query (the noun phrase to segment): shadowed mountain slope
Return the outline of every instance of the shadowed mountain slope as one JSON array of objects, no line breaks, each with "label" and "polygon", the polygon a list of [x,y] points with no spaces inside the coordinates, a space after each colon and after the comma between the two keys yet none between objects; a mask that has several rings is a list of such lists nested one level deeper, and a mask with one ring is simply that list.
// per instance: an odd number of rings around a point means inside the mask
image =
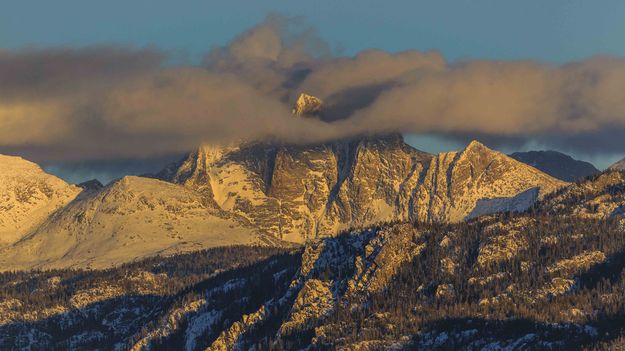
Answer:
[{"label": "shadowed mountain slope", "polygon": [[574,159],[568,155],[555,151],[530,151],[526,152],[517,152],[510,155],[512,158],[536,168],[556,178],[569,182],[580,180],[589,176],[599,173],[599,170],[594,167],[591,163]]}]

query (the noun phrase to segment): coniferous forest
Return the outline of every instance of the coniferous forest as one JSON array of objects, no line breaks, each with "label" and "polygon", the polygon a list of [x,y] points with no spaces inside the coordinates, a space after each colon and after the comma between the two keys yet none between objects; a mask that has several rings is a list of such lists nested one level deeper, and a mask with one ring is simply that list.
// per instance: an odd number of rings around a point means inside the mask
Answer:
[{"label": "coniferous forest", "polygon": [[280,248],[232,246],[166,257],[154,257],[104,270],[58,270],[23,272],[0,273],[0,345],[6,349],[37,344],[43,349],[252,349],[256,350],[331,349],[375,350],[380,349],[505,349],[604,350],[621,348],[625,339],[625,221],[619,208],[625,198],[624,173],[608,172],[587,179],[547,196],[523,213],[499,213],[455,224],[390,222],[367,228],[349,230],[336,237],[310,241],[301,248]]}]

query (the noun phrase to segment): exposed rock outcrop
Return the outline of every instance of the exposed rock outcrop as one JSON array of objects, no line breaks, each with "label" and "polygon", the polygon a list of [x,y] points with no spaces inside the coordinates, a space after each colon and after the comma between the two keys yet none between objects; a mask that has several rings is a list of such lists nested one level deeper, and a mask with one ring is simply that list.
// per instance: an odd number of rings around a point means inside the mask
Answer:
[{"label": "exposed rock outcrop", "polygon": [[343,230],[389,221],[456,222],[482,215],[502,211],[522,211],[546,194],[566,184],[475,141],[460,152],[451,152],[433,156],[419,151],[404,143],[400,135],[392,134],[388,136],[364,138],[311,146],[253,144],[227,148],[203,147],[191,154],[177,166],[173,166],[161,173],[161,178],[193,189],[202,193],[219,208],[244,218],[262,232],[287,241],[302,242],[311,238],[331,236]]},{"label": "exposed rock outcrop", "polygon": [[323,101],[317,97],[313,96],[303,93],[301,93],[296,101],[292,110],[292,114],[296,116],[311,116],[318,115],[322,112],[323,108]]}]

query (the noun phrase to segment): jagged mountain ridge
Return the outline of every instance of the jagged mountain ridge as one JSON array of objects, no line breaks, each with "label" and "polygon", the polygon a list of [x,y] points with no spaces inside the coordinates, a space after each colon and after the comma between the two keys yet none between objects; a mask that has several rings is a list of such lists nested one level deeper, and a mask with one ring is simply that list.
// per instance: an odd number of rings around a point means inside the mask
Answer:
[{"label": "jagged mountain ridge", "polygon": [[[44,217],[21,235],[23,239],[0,252],[0,263],[6,263],[2,269],[75,266],[80,267],[102,267],[158,253],[172,253],[221,245],[245,243],[280,244],[287,242],[301,243],[313,238],[332,236],[350,228],[362,228],[378,223],[393,221],[456,222],[499,211],[519,211],[530,207],[538,198],[566,184],[474,141],[461,151],[432,155],[417,150],[406,144],[399,133],[355,138],[313,145],[290,145],[278,143],[241,143],[224,146],[203,145],[179,162],[171,165],[152,177],[166,182],[140,177],[125,177],[104,188],[98,183],[81,184],[84,193],[65,207],[58,206],[49,218]],[[324,102],[313,96],[301,93],[293,109],[294,115],[321,118]]]},{"label": "jagged mountain ridge", "polygon": [[[205,194],[222,209],[242,216],[258,227],[262,231],[289,241],[301,242],[308,238],[320,235],[329,235],[349,225],[358,225],[370,223],[374,209],[364,202],[381,197],[383,193],[374,193],[380,188],[388,193],[397,179],[424,160],[428,160],[431,156],[407,146],[398,134],[379,138],[363,138],[340,142],[307,146],[270,144],[252,144],[220,148],[204,145],[177,164],[167,168],[156,177],[189,187]],[[384,173],[367,174],[366,163],[372,163]],[[357,187],[363,199],[350,199],[350,189]],[[371,186],[365,187],[366,182],[372,182]],[[333,213],[328,218],[324,213]]]},{"label": "jagged mountain ridge", "polygon": [[571,182],[582,179],[600,172],[591,163],[574,159],[566,154],[550,150],[548,151],[539,151],[517,152],[510,154],[509,156],[521,162],[525,163],[542,171],[554,177],[564,181]]},{"label": "jagged mountain ridge", "polygon": [[[431,155],[417,150],[406,144],[398,133],[384,136],[359,138],[351,140],[310,146],[254,144],[219,148],[202,146],[179,163],[165,169],[156,177],[191,188],[204,194],[221,209],[242,216],[265,233],[287,241],[302,242],[310,238],[329,236],[351,227],[364,227],[378,222],[391,221],[456,222],[475,216],[505,210],[523,210],[531,205],[535,200],[565,184],[535,169],[493,150],[476,141],[469,144],[463,151]],[[516,197],[534,188],[533,196]],[[487,204],[479,201],[495,200]]]},{"label": "jagged mountain ridge", "polygon": [[488,209],[478,209],[483,214],[498,212],[503,210],[523,211],[532,202],[520,202],[518,208],[510,205],[518,202],[517,196],[531,189],[537,189],[537,199],[567,184],[534,168],[517,161],[499,152],[494,151],[477,141],[472,141],[462,152],[450,152],[441,154],[431,160],[431,164],[425,176],[423,184],[419,189],[418,200],[412,207],[414,215],[407,219],[425,222],[458,222],[466,219],[474,211],[481,200],[491,200],[498,199],[504,207],[495,207]]},{"label": "jagged mountain ridge", "polygon": [[400,134],[375,137],[364,137],[316,145],[244,144],[224,147],[204,146],[189,155],[181,162],[166,168],[154,177],[168,182],[142,177],[125,177],[101,189],[87,190],[42,219],[18,241],[0,251],[1,270],[61,267],[85,267],[100,268],[160,253],[175,253],[229,244],[253,244],[282,245],[283,241],[301,243],[313,238],[331,236],[350,228],[363,228],[376,223],[395,221],[454,222],[493,212],[525,210],[537,199],[565,184],[535,169],[489,149],[478,142],[472,142],[463,151],[432,155],[421,152],[405,144]]}]

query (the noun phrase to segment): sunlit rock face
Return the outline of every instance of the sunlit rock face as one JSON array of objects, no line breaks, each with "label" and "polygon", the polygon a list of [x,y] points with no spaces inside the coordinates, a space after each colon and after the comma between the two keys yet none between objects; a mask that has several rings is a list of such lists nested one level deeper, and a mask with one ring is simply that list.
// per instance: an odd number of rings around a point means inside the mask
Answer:
[{"label": "sunlit rock face", "polygon": [[[469,217],[476,208],[480,200],[495,199],[510,199],[533,188],[538,188],[538,198],[566,184],[531,167],[515,160],[499,152],[493,151],[477,141],[472,141],[463,151],[443,153],[432,159],[422,182],[416,190],[412,218],[424,221],[457,222]],[[477,208],[480,215],[492,213],[504,210],[513,210],[520,211],[526,209],[534,201],[518,201],[517,207],[509,201],[491,201],[489,208]]]},{"label": "sunlit rock face", "polygon": [[323,109],[323,101],[316,97],[303,93],[301,93],[296,101],[291,113],[295,116],[313,116],[321,114]]},{"label": "sunlit rock face", "polygon": [[479,215],[502,211],[521,211],[532,205],[535,200],[565,184],[535,169],[498,152],[493,151],[478,142],[472,142],[464,151],[445,153],[434,156],[417,150],[407,145],[399,133],[313,145],[251,144],[225,148],[203,147],[192,153],[176,167],[163,172],[163,179],[194,189],[208,197],[207,201],[246,220],[262,232],[287,241],[302,242],[311,238],[330,236],[352,227],[365,227],[378,222],[393,221],[456,222]]},{"label": "sunlit rock face", "polygon": [[161,178],[193,189],[205,195],[209,202],[248,221],[261,231],[289,241],[302,242],[309,238],[332,235],[351,226],[362,226],[373,222],[398,218],[399,211],[395,210],[399,190],[408,174],[422,170],[421,161],[432,157],[407,146],[398,134],[376,138],[366,138],[316,145],[286,145],[252,144],[213,151],[214,147],[202,147],[192,153],[176,167],[164,171]]}]

